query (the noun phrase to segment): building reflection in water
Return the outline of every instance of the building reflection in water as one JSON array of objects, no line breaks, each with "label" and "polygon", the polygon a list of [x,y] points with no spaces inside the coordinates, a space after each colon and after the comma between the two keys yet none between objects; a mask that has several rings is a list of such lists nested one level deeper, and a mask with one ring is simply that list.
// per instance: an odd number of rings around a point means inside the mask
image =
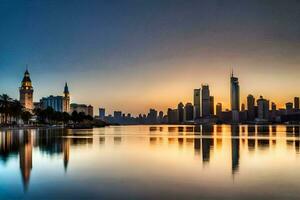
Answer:
[{"label": "building reflection in water", "polygon": [[68,167],[70,156],[70,146],[73,145],[77,146],[78,145],[92,144],[94,138],[87,136],[89,137],[77,137],[77,135],[73,133],[69,133],[66,129],[41,129],[36,132],[35,130],[30,130],[6,131],[0,132],[0,158],[5,165],[10,158],[14,157],[19,156],[19,163],[20,169],[23,185],[24,191],[27,191],[29,186],[31,172],[33,168],[33,148],[37,147],[41,153],[45,153],[51,155],[61,155],[63,160],[63,166],[66,173]]},{"label": "building reflection in water", "polygon": [[32,141],[31,134],[28,130],[24,130],[22,137],[20,139],[20,147],[19,154],[20,166],[22,177],[24,188],[26,191],[28,188],[31,170],[32,168]]},{"label": "building reflection in water", "polygon": [[231,146],[232,164],[232,172],[233,174],[237,172],[239,168],[239,154],[240,142],[238,137],[239,135],[239,126],[237,125],[231,125],[231,137],[232,135],[231,142]]}]

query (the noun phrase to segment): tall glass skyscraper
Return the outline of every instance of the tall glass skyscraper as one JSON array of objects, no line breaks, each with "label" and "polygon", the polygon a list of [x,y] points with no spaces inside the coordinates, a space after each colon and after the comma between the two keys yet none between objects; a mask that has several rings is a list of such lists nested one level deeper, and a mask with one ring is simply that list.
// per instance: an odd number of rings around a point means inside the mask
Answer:
[{"label": "tall glass skyscraper", "polygon": [[201,94],[202,98],[202,117],[209,117],[210,115],[210,95],[209,86],[207,85],[202,85],[202,96]]},{"label": "tall glass skyscraper", "polygon": [[231,92],[231,102],[232,118],[232,122],[235,123],[239,122],[239,118],[240,102],[240,91],[238,79],[236,76],[235,78],[232,71],[230,84]]}]

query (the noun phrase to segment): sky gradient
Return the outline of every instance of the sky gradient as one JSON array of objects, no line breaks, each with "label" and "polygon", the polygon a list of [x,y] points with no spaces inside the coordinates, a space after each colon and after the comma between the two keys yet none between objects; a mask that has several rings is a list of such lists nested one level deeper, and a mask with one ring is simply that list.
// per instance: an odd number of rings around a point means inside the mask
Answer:
[{"label": "sky gradient", "polygon": [[277,103],[279,107],[283,107],[285,102],[292,101],[294,96],[300,96],[300,11],[300,1],[294,0],[271,1],[267,0],[235,1],[229,0],[223,1],[209,0],[205,1],[179,0],[150,1],[132,0],[123,1],[77,0],[26,1],[0,0],[0,93],[6,93],[15,98],[19,98],[18,88],[22,79],[26,64],[28,64],[34,89],[34,100],[38,101],[43,96],[62,94],[65,80],[69,85],[72,102],[91,104],[96,108],[105,107],[109,113],[116,109],[135,114],[148,112],[149,107],[165,111],[169,107],[176,107],[179,102],[192,102],[194,88],[200,88],[202,83],[209,83],[211,94],[215,96],[215,103],[222,102],[225,108],[229,108],[229,75],[232,68],[239,78],[241,91],[241,103],[245,102],[247,94],[253,94],[256,98],[261,95]]}]

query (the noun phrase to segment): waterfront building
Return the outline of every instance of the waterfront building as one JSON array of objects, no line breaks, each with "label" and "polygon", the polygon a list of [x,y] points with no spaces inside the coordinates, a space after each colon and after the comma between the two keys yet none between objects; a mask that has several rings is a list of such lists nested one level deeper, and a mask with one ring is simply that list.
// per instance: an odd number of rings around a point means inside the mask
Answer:
[{"label": "waterfront building", "polygon": [[149,111],[148,116],[148,122],[152,124],[158,123],[157,122],[157,111],[156,110],[151,108]]},{"label": "waterfront building", "polygon": [[75,111],[78,113],[82,112],[83,113],[86,115],[89,115],[89,110],[87,105],[85,104],[81,104],[74,103],[70,104],[70,113],[73,113]]},{"label": "waterfront building", "polygon": [[201,108],[202,113],[202,117],[209,117],[210,115],[210,95],[209,86],[207,85],[202,85],[202,92],[201,96],[202,100],[202,110]]},{"label": "waterfront building", "polygon": [[299,97],[294,97],[294,109],[299,110]]},{"label": "waterfront building", "polygon": [[255,99],[253,95],[249,94],[247,97],[247,120],[250,121],[254,121],[255,117]]},{"label": "waterfront building", "polygon": [[268,120],[269,116],[269,100],[264,99],[261,95],[260,97],[257,101],[258,109],[258,120],[263,121],[264,121]]},{"label": "waterfront building", "polygon": [[105,118],[105,108],[99,108],[99,119],[104,120]]},{"label": "waterfront building", "polygon": [[286,102],[286,114],[291,114],[293,110],[293,103],[292,102],[288,102],[287,104]]},{"label": "waterfront building", "polygon": [[69,113],[70,111],[70,95],[68,87],[67,82],[65,83],[64,92],[64,97],[63,108],[63,112],[65,112]]},{"label": "waterfront building", "polygon": [[170,124],[174,124],[178,123],[178,111],[177,109],[173,109],[169,108],[167,112],[168,119],[168,123]]},{"label": "waterfront building", "polygon": [[52,95],[48,97],[43,97],[40,101],[41,108],[43,109],[47,109],[49,107],[53,109],[54,111],[59,112],[63,112],[64,101],[64,97],[62,96],[54,96]]},{"label": "waterfront building", "polygon": [[185,107],[184,108],[184,121],[191,121],[195,118],[193,116],[194,110],[194,108],[192,104],[190,103],[186,103]]},{"label": "waterfront building", "polygon": [[240,93],[239,82],[237,77],[234,77],[233,73],[231,74],[230,85],[230,90],[231,104],[232,118],[232,122],[235,123],[239,122],[239,118],[240,102]]},{"label": "waterfront building", "polygon": [[93,106],[92,105],[88,105],[87,110],[87,115],[94,117],[92,116],[94,116],[93,111]]},{"label": "waterfront building", "polygon": [[178,111],[178,122],[181,123],[184,121],[184,106],[182,102],[181,101],[178,105],[177,109]]},{"label": "waterfront building", "polygon": [[32,83],[30,77],[30,75],[27,69],[26,68],[23,79],[21,83],[21,87],[19,88],[20,100],[21,105],[27,110],[31,112],[33,109],[33,95],[34,89],[33,91]]},{"label": "waterfront building", "polygon": [[158,121],[159,123],[163,123],[163,119],[164,115],[163,111],[159,111],[158,117]]},{"label": "waterfront building", "polygon": [[200,119],[201,115],[201,90],[200,88],[198,89],[194,89],[194,118],[195,120]]},{"label": "waterfront building", "polygon": [[214,97],[212,96],[210,96],[210,115],[214,115],[215,114],[214,109]]},{"label": "waterfront building", "polygon": [[217,103],[216,108],[216,114],[219,119],[221,118],[222,112],[222,104],[221,103]]}]

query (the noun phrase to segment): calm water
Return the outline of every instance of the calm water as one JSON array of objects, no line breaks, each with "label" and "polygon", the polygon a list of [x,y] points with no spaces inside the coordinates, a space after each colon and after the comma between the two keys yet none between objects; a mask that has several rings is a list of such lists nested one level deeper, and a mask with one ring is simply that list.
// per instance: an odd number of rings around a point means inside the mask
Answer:
[{"label": "calm water", "polygon": [[300,181],[299,126],[222,126],[131,126],[111,127],[89,130],[41,129],[10,131],[0,131],[0,199],[12,199],[16,198],[63,199],[86,198],[90,199],[109,198],[138,199],[142,198],[151,199],[164,198],[193,199],[197,198],[206,199],[300,199]]}]

